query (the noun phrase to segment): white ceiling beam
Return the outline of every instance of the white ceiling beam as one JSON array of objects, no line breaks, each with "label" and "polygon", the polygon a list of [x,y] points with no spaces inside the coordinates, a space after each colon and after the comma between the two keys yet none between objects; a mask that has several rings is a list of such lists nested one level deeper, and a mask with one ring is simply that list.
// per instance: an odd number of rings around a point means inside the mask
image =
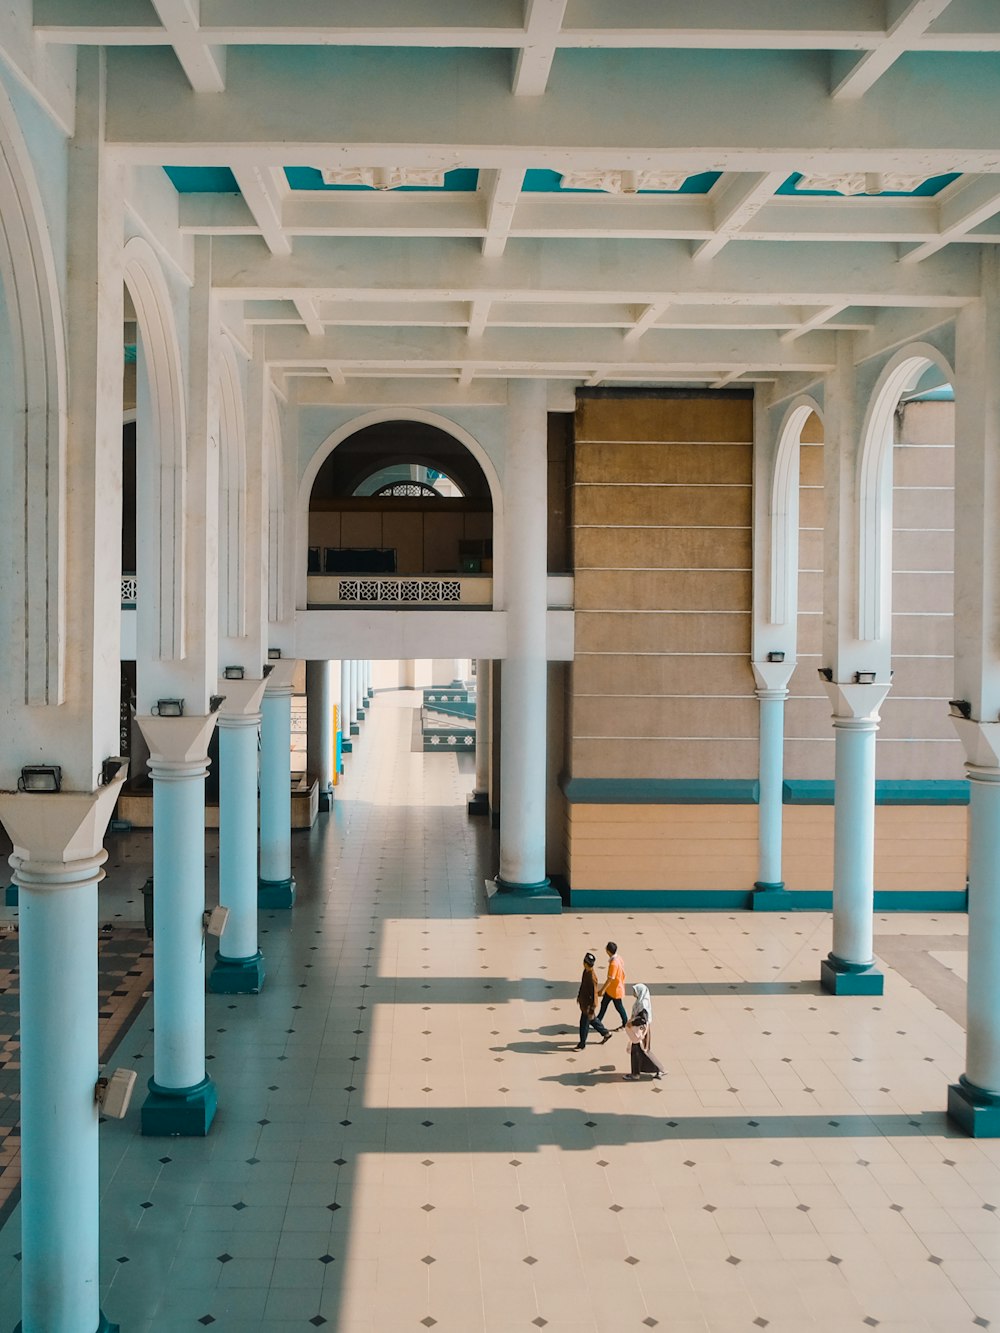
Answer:
[{"label": "white ceiling beam", "polygon": [[539,96],[545,92],[556,50],[568,0],[525,0],[524,33],[523,44],[516,54],[512,90],[515,96]]},{"label": "white ceiling beam", "polygon": [[301,322],[305,327],[309,335],[313,337],[321,337],[325,331],[324,325],[319,315],[317,301],[308,296],[296,296],[293,300],[293,304]]},{"label": "white ceiling beam", "polygon": [[624,336],[624,342],[629,343],[638,341],[646,331],[654,325],[668,308],[670,302],[660,301],[646,305],[636,319],[632,327],[627,330]]},{"label": "white ceiling beam", "polygon": [[281,215],[283,196],[289,191],[283,172],[279,174],[274,168],[263,168],[239,166],[232,169],[244,202],[249,209],[271,253],[281,255],[291,254],[292,245],[283,227]]},{"label": "white ceiling beam", "polygon": [[336,387],[330,379],[312,378],[293,378],[295,402],[301,406],[377,406],[398,405],[403,407],[460,406],[505,406],[507,398],[506,382],[501,378],[479,378],[463,386],[454,373],[450,379],[440,377],[412,378],[353,376],[347,378],[343,387]]},{"label": "white ceiling beam", "polygon": [[[1000,177],[986,176],[959,180],[939,205],[938,227],[936,236],[901,255],[901,263],[914,263],[924,260],[949,244],[968,237],[973,230],[1000,213]],[[987,238],[977,233],[975,240],[981,244]]]},{"label": "white ceiling beam", "polygon": [[152,0],[153,6],[193,91],[197,93],[220,92],[225,90],[227,50],[226,46],[212,45],[205,40],[200,29],[200,14],[201,0]]},{"label": "white ceiling beam", "polygon": [[525,241],[490,262],[468,247],[448,241],[414,240],[386,244],[358,239],[331,241],[302,239],[291,256],[269,255],[256,237],[224,237],[213,240],[213,283],[227,299],[295,299],[303,295],[328,300],[474,300],[587,303],[608,299],[636,305],[675,301],[681,304],[769,304],[817,307],[835,304],[878,307],[896,305],[955,309],[979,296],[979,258],[973,247],[955,247],[918,265],[898,265],[894,246],[803,245],[733,242],[711,266],[695,264],[681,243],[635,243],[610,249],[596,241],[580,241],[569,247],[551,241]]},{"label": "white ceiling beam", "polygon": [[887,9],[898,11],[892,23],[888,26],[884,40],[867,53],[853,62],[848,72],[841,77],[832,90],[832,99],[839,101],[857,100],[868,93],[874,85],[948,7],[952,0],[888,0]]},{"label": "white ceiling beam", "polygon": [[787,343],[794,341],[808,332],[826,325],[845,309],[843,304],[838,303],[818,309],[813,315],[798,324],[781,335],[781,341]]},{"label": "white ceiling beam", "polygon": [[339,364],[332,362],[328,362],[325,367],[331,382],[339,387],[343,387],[346,383],[346,377],[342,368]]},{"label": "white ceiling beam", "polygon": [[744,229],[755,215],[771,200],[786,177],[780,173],[752,173],[731,177],[723,176],[712,190],[709,199],[713,212],[714,235],[695,247],[692,258],[703,263],[717,255],[730,240]]},{"label": "white ceiling beam", "polygon": [[470,307],[468,327],[468,337],[473,338],[481,338],[485,332],[490,313],[492,302],[486,299],[477,299],[472,302]]},{"label": "white ceiling beam", "polygon": [[[819,97],[812,54],[746,51],[735,62],[728,53],[707,51],[695,61],[682,51],[586,52],[586,59],[568,59],[547,94],[527,106],[499,83],[501,55],[491,51],[325,51],[319,67],[311,50],[251,51],[232,48],[227,95],[206,100],[165,75],[160,51],[112,48],[108,52],[109,87],[106,139],[129,160],[186,165],[317,163],[340,167],[378,164],[427,169],[466,164],[483,169],[530,166],[555,169],[779,171],[990,172],[996,168],[996,125],[1000,120],[1000,95],[991,54],[948,54],[935,57],[935,86],[949,86],[948,98],[927,97],[923,82],[887,75],[865,98],[840,104]],[[726,98],[706,98],[705,88],[726,87]],[[781,88],[781,97],[761,97],[761,88]],[[449,97],[427,97],[435,87],[448,87]]]},{"label": "white ceiling beam", "polygon": [[524,170],[519,168],[508,168],[503,170],[484,173],[487,178],[485,183],[486,205],[486,223],[481,252],[485,258],[493,258],[503,254],[510,233],[524,178]]}]

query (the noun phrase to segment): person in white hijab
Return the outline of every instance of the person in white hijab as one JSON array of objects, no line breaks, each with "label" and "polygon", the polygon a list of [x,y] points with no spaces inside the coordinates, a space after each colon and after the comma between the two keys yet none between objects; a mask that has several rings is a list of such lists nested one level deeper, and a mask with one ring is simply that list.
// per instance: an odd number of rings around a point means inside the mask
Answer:
[{"label": "person in white hijab", "polygon": [[637,1081],[643,1072],[651,1073],[655,1079],[660,1079],[666,1071],[651,1050],[652,1005],[648,987],[640,982],[631,986],[635,1000],[629,1021],[625,1028],[625,1036],[629,1047],[631,1066],[631,1072],[624,1075],[625,1081]]}]

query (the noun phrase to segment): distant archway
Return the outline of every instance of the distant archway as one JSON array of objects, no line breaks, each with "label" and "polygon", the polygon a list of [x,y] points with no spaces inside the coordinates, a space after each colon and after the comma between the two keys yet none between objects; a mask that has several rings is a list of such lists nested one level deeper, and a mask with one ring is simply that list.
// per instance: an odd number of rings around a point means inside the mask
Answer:
[{"label": "distant archway", "polygon": [[803,396],[795,401],[789,409],[780,428],[774,466],[769,509],[770,529],[770,592],[769,621],[775,625],[795,625],[798,605],[799,527],[799,453],[803,429],[813,413],[822,420],[822,410],[814,399]]}]

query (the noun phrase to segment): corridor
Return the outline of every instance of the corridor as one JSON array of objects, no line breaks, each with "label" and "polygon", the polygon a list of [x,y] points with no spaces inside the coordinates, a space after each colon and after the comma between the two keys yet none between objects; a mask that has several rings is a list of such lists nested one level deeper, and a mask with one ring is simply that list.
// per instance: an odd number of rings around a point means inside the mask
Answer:
[{"label": "corridor", "polygon": [[[202,1328],[238,1333],[329,1327],[343,1333],[667,1330],[671,1333],[842,1333],[869,1328],[923,1333],[1000,1325],[1000,1142],[957,1135],[943,1117],[946,1084],[962,1070],[964,1039],[955,998],[964,963],[965,915],[876,917],[876,948],[887,966],[884,998],[833,998],[814,979],[829,944],[826,914],[568,912],[556,917],[483,915],[483,881],[493,866],[491,833],[465,813],[468,757],[414,750],[412,692],[376,695],[330,814],[293,840],[296,907],[260,917],[268,980],[259,997],[208,995],[208,1055],[220,1111],[207,1139],[142,1139],[137,1098],[127,1120],[102,1125],[102,1309],[127,1333],[175,1333]],[[662,1082],[623,1083],[627,1062],[622,1036],[574,1053],[580,957],[616,938],[630,979],[650,983],[655,1011],[654,1045],[669,1074]],[[147,834],[111,841],[113,870],[102,889],[101,921],[140,921]],[[19,1307],[18,1212],[0,1234],[2,1328],[13,1328]],[[152,1072],[151,1003],[117,1049],[115,1063]]]}]

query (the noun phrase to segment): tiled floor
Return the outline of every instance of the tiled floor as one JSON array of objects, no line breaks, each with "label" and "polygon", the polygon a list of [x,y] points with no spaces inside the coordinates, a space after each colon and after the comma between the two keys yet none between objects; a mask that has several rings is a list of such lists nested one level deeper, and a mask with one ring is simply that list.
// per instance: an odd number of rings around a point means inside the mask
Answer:
[{"label": "tiled floor", "polygon": [[[556,919],[481,916],[481,880],[491,865],[491,834],[464,813],[468,756],[414,753],[409,694],[378,697],[330,816],[294,842],[300,897],[294,911],[261,918],[269,975],[260,997],[208,997],[209,1068],[219,1084],[220,1113],[208,1140],[141,1140],[137,1113],[103,1127],[103,1309],[129,1333],[213,1329],[242,1333],[327,1327],[349,1333],[667,1330],[671,1333],[931,1332],[1000,1325],[1000,1145],[952,1136],[942,1115],[947,1084],[963,1069],[963,1034],[933,987],[960,974],[964,917],[879,917],[878,940],[899,962],[881,1000],[828,998],[814,982],[830,936],[825,915],[567,913]],[[616,937],[631,978],[652,986],[656,1050],[669,1072],[663,1082],[626,1083],[623,1039],[573,1052],[579,958]],[[5,1328],[17,1318],[17,1215],[0,1234],[0,1300]],[[152,1068],[148,1009],[118,1051],[122,1063]]]}]

